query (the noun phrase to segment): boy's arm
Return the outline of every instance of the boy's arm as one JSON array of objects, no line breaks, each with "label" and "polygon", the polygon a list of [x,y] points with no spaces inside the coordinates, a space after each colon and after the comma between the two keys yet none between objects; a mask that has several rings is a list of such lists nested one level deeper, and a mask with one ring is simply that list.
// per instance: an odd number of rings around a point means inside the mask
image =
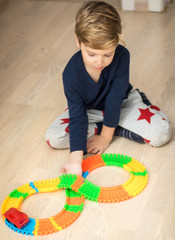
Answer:
[{"label": "boy's arm", "polygon": [[118,123],[119,123],[121,107],[122,107],[123,101],[127,96],[132,87],[129,82],[129,72],[130,56],[129,51],[125,49],[121,54],[119,63],[115,73],[115,76],[112,83],[111,88],[106,97],[105,101],[104,116],[103,123],[105,126],[112,127],[117,127]]},{"label": "boy's arm", "polygon": [[102,130],[100,134],[103,138],[104,138],[110,143],[112,140],[114,134],[115,128],[116,127],[108,127],[104,125],[103,124]]},{"label": "boy's arm", "polygon": [[70,162],[72,163],[76,163],[81,164],[82,163],[83,155],[83,151],[74,151],[70,153]]}]

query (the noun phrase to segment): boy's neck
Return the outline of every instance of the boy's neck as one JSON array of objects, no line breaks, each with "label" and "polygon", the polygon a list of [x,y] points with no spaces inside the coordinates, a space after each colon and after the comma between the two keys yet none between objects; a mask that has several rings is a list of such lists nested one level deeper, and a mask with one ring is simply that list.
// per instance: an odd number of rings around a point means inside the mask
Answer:
[{"label": "boy's neck", "polygon": [[90,76],[93,80],[93,81],[97,83],[99,80],[101,73],[102,72],[97,72],[90,70],[92,69],[87,69],[89,68],[85,66],[86,70]]}]

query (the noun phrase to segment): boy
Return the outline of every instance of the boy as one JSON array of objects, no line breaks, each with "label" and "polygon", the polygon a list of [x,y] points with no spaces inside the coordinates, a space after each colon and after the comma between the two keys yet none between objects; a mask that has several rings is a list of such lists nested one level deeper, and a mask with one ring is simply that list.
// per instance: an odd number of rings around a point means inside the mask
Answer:
[{"label": "boy", "polygon": [[114,135],[127,137],[138,142],[146,142],[154,146],[160,146],[169,141],[171,134],[171,127],[165,114],[161,112],[159,108],[152,105],[143,93],[136,90],[131,91],[132,87],[129,81],[129,51],[123,46],[119,44],[121,33],[121,20],[119,14],[113,6],[105,2],[93,1],[89,1],[83,5],[77,13],[75,30],[77,46],[81,49],[70,60],[64,70],[63,75],[63,79],[64,89],[68,104],[68,109],[59,118],[54,121],[48,129],[46,135],[46,140],[51,147],[58,148],[66,148],[70,147],[70,162],[61,168],[67,173],[82,174],[82,170],[81,165],[84,153],[86,152],[95,154],[104,152],[111,142]]}]

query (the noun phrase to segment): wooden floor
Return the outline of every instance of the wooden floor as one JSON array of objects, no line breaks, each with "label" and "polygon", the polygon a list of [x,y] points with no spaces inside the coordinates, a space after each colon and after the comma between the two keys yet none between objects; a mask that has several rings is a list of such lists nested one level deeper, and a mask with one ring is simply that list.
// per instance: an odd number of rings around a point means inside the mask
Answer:
[{"label": "wooden floor", "polygon": [[[60,175],[60,167],[69,160],[69,150],[53,150],[45,143],[44,136],[48,126],[66,107],[66,101],[63,93],[62,80],[62,72],[68,60],[77,50],[74,38],[74,16],[82,1],[72,1],[10,0],[0,7],[0,139],[0,206],[8,194],[16,188],[31,181],[54,178]],[[84,209],[80,217],[69,227],[60,232],[44,237],[32,237],[20,235],[7,228],[1,217],[0,222],[0,240],[8,240],[25,239],[98,240],[175,240],[175,137],[174,132],[171,141],[161,148],[153,148],[145,144],[138,144],[122,138],[115,138],[106,153],[120,153],[131,156],[138,160],[145,165],[149,173],[149,182],[145,190],[135,198],[121,203],[109,204],[100,204],[85,200]],[[164,13],[120,12],[123,22],[123,32],[125,41],[131,53],[131,82],[133,86],[145,92],[154,105],[158,105],[168,116],[174,129],[175,127],[175,3],[170,3]],[[25,200],[20,209],[33,218],[44,218],[53,216],[61,210],[65,203],[65,191],[61,190],[55,193],[43,194],[38,194]],[[128,178],[128,173],[121,169],[113,167],[106,167],[94,171],[87,179],[101,186],[113,186],[125,182]],[[111,1],[118,9],[120,4]]]}]

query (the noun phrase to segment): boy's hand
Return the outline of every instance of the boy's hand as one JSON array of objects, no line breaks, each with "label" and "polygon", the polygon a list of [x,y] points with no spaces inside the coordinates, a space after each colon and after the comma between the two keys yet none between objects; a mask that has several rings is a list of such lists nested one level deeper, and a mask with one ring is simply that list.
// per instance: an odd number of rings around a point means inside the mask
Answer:
[{"label": "boy's hand", "polygon": [[87,152],[89,153],[96,154],[100,154],[104,152],[109,145],[110,143],[110,141],[109,141],[100,135],[95,135],[91,137],[87,140]]},{"label": "boy's hand", "polygon": [[68,163],[62,166],[64,167],[61,168],[61,172],[64,174],[75,174],[81,176],[82,176],[82,168],[81,163],[70,163],[72,162]]}]

